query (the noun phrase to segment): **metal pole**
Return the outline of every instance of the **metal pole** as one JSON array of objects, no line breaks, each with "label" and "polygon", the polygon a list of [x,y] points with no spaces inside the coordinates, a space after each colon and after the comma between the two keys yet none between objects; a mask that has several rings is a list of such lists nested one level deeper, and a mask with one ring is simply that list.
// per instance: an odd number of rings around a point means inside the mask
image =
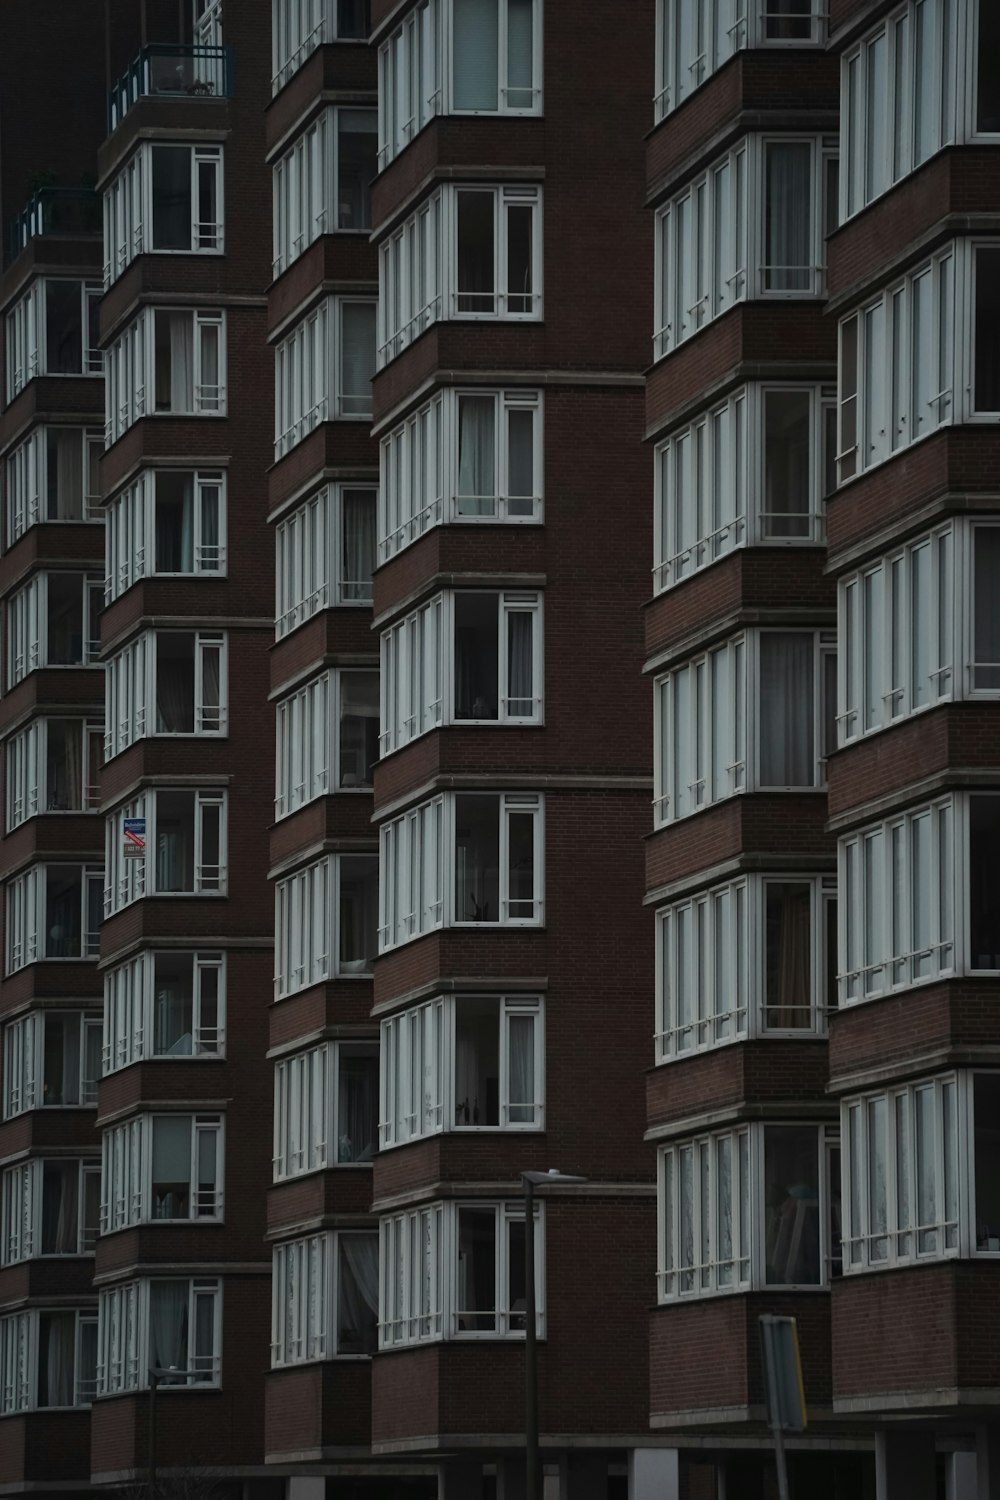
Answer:
[{"label": "metal pole", "polygon": [[155,1370],[149,1370],[150,1387],[148,1445],[148,1500],[155,1500],[157,1487],[156,1458],[157,1429],[156,1420],[156,1402],[159,1379]]},{"label": "metal pole", "polygon": [[789,1493],[787,1469],[783,1430],[780,1424],[780,1410],[778,1398],[777,1379],[774,1361],[765,1357],[765,1372],[768,1385],[769,1409],[775,1419],[771,1429],[774,1438],[779,1500],[789,1500]]},{"label": "metal pole", "polygon": [[525,1381],[526,1417],[526,1500],[540,1500],[539,1457],[535,1271],[534,1210],[534,1186],[530,1179],[524,1179],[525,1245]]}]

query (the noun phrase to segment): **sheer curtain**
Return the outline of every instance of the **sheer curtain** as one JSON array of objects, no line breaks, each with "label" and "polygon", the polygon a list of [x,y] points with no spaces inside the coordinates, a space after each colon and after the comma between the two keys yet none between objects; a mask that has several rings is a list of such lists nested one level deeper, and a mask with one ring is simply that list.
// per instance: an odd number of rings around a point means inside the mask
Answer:
[{"label": "sheer curtain", "polygon": [[766,145],[765,188],[765,290],[812,292],[813,274],[811,247],[810,172],[812,147],[807,143],[772,144]]},{"label": "sheer curtain", "polygon": [[512,717],[530,717],[533,712],[532,654],[533,616],[525,611],[512,611],[507,614],[508,637],[508,685],[507,712]]},{"label": "sheer curtain", "polygon": [[[186,649],[178,650],[179,638],[167,636],[157,638],[156,685],[157,733],[194,732],[194,673],[193,650],[190,655]],[[183,638],[185,647],[191,638]]]},{"label": "sheer curtain", "polygon": [[528,1015],[513,1015],[508,1018],[508,1113],[510,1123],[533,1123],[535,1116],[535,1099],[534,1018]]},{"label": "sheer curtain", "polygon": [[339,1162],[371,1161],[376,1148],[377,1109],[376,1104],[377,1082],[377,1062],[373,1056],[352,1056],[343,1054],[340,1061],[339,1094],[338,1157]]},{"label": "sheer curtain", "polygon": [[495,111],[498,106],[498,0],[453,0],[453,42],[454,50],[453,107],[457,110],[478,110]]},{"label": "sheer curtain", "polygon": [[341,592],[344,600],[368,602],[372,597],[372,575],[374,567],[376,547],[376,509],[371,492],[347,490],[343,496],[343,546]]},{"label": "sheer curtain", "polygon": [[193,319],[190,313],[171,313],[169,317],[170,365],[170,383],[169,410],[176,412],[190,412],[194,410],[194,364]]},{"label": "sheer curtain", "polygon": [[815,769],[814,726],[814,644],[812,635],[804,632],[763,632],[760,636],[760,780],[764,787],[805,787],[814,785]]},{"label": "sheer curtain", "polygon": [[771,1027],[800,1028],[809,1026],[811,1001],[810,945],[810,891],[808,886],[770,882],[766,885],[766,981],[767,1025]]},{"label": "sheer curtain", "polygon": [[495,457],[496,435],[495,429],[496,413],[492,398],[466,396],[459,398],[458,425],[458,480],[457,511],[459,515],[492,516],[496,508]]},{"label": "sheer curtain", "polygon": [[344,1234],[339,1237],[340,1260],[338,1282],[337,1348],[338,1354],[357,1353],[373,1353],[376,1346],[379,1264],[377,1235]]},{"label": "sheer curtain", "polygon": [[[150,1287],[150,1360],[153,1368],[164,1370],[184,1370],[187,1366],[187,1334],[189,1287],[186,1281],[164,1281],[154,1282]],[[182,1382],[184,1377],[175,1377]]]},{"label": "sheer curtain", "polygon": [[78,1208],[79,1170],[75,1163],[46,1164],[43,1172],[42,1233],[42,1253],[47,1254],[75,1254],[78,1250]]},{"label": "sheer curtain", "polygon": [[74,1380],[76,1317],[74,1313],[62,1314],[43,1314],[40,1319],[39,1338],[39,1405],[46,1407],[68,1407],[74,1404]]},{"label": "sheer curtain", "polygon": [[[51,442],[49,449],[49,518],[60,520],[81,519],[83,512],[83,476],[81,442],[81,433],[75,430],[68,432],[56,432],[54,436],[55,452],[53,456]],[[55,486],[54,506],[52,494],[53,478]]]}]

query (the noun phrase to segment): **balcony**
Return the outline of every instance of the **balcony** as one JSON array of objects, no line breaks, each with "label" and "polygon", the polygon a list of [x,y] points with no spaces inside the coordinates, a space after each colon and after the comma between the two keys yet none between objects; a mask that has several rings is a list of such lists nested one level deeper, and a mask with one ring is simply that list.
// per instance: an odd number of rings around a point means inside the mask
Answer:
[{"label": "balcony", "polygon": [[233,57],[231,47],[163,43],[145,45],[109,94],[108,133],[112,133],[139,99],[147,96],[183,98],[230,98],[233,93]]},{"label": "balcony", "polygon": [[43,235],[58,234],[75,236],[101,233],[101,204],[99,195],[93,189],[46,186],[38,189],[8,229],[7,264],[11,263],[33,238]]}]

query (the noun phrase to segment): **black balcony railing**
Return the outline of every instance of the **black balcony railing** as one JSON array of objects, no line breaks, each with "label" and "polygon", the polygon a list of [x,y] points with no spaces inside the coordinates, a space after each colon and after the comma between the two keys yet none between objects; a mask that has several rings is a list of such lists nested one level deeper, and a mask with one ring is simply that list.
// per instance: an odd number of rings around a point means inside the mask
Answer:
[{"label": "black balcony railing", "polygon": [[108,110],[108,131],[112,133],[139,98],[146,96],[183,98],[202,97],[227,98],[233,94],[233,71],[232,48],[164,43],[144,47],[111,91]]},{"label": "black balcony railing", "polygon": [[102,232],[100,196],[92,189],[51,187],[38,188],[8,229],[7,257],[9,263],[37,236],[45,234],[94,234]]}]

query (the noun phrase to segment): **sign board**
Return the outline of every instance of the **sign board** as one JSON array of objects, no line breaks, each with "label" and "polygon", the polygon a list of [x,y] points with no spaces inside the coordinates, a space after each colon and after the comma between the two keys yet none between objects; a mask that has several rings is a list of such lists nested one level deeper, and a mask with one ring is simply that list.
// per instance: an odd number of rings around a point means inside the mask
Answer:
[{"label": "sign board", "polygon": [[126,858],[144,858],[146,847],[146,819],[142,818],[128,818],[123,820],[123,853]]},{"label": "sign board", "polygon": [[769,1426],[776,1431],[803,1431],[807,1425],[807,1412],[795,1317],[762,1315],[759,1319]]}]

